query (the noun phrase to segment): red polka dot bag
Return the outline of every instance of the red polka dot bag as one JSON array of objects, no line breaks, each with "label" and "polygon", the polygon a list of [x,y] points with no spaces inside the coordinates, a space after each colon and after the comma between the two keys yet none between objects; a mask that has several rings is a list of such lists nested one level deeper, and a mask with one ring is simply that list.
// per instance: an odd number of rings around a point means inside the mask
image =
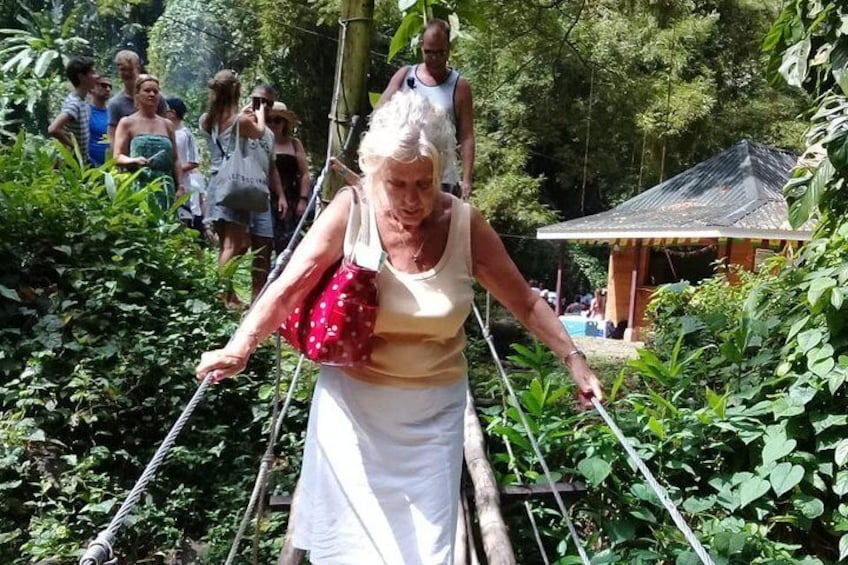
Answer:
[{"label": "red polka dot bag", "polygon": [[370,237],[367,207],[356,188],[350,188],[353,198],[344,241],[344,256],[335,267],[331,267],[301,305],[295,308],[279,329],[280,334],[295,348],[311,360],[323,364],[342,366],[354,366],[368,361],[372,348],[372,339],[378,306],[377,280],[378,271],[358,264],[354,252],[368,247]]}]

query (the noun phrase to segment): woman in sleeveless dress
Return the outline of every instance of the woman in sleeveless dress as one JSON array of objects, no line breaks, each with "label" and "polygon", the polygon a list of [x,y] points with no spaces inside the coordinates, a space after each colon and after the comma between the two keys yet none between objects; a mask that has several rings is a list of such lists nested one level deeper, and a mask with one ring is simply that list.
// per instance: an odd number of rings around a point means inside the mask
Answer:
[{"label": "woman in sleeveless dress", "polygon": [[[291,136],[292,129],[300,122],[295,113],[288,109],[284,103],[276,101],[270,110],[268,124],[275,137],[275,164],[280,177],[288,207],[287,213],[275,217],[274,234],[274,246],[277,254],[284,250],[304,212],[310,195],[310,180],[305,151],[300,140]],[[272,193],[272,208],[276,200],[276,195]]]},{"label": "woman in sleeveless dress", "polygon": [[[209,81],[209,104],[207,112],[202,115],[199,122],[201,136],[206,140],[211,156],[211,175],[208,187],[207,210],[207,222],[212,224],[219,239],[219,267],[223,272],[225,267],[233,258],[243,255],[250,249],[256,250],[252,271],[252,298],[256,297],[264,284],[268,273],[266,256],[270,253],[273,235],[273,212],[269,202],[269,209],[263,212],[251,212],[232,209],[217,203],[215,176],[224,158],[225,153],[229,154],[236,143],[242,143],[253,152],[251,158],[260,159],[268,173],[269,191],[278,195],[283,194],[276,168],[271,165],[273,153],[273,135],[265,124],[266,115],[263,106],[255,112],[250,104],[239,111],[240,82],[232,70],[221,70]],[[233,290],[229,289],[222,298],[228,307],[239,308],[243,305]],[[276,213],[284,213],[287,208],[286,199],[278,199],[275,209]],[[236,123],[239,139],[232,139]]]},{"label": "woman in sleeveless dress", "polygon": [[135,82],[135,103],[137,111],[119,121],[115,134],[115,160],[118,165],[127,168],[142,168],[138,178],[139,186],[144,187],[161,178],[162,188],[155,193],[155,199],[161,209],[168,209],[174,202],[175,198],[183,194],[183,187],[179,185],[179,169],[173,125],[169,120],[156,114],[160,99],[160,87],[158,79],[151,75],[141,74]]},{"label": "woman in sleeveless dress", "polygon": [[[491,226],[471,205],[439,189],[442,166],[453,158],[454,129],[443,113],[414,91],[397,93],[372,115],[370,127],[360,146],[363,200],[370,217],[371,241],[379,241],[388,259],[378,275],[379,303],[370,359],[358,366],[321,367],[312,400],[294,520],[289,526],[294,546],[308,550],[311,564],[451,564],[458,510],[463,444],[463,417],[468,389],[463,325],[472,307],[474,278],[565,362],[584,400],[602,395],[600,383],[550,307],[529,287]],[[205,353],[196,371],[199,379],[216,370],[218,379],[239,373],[256,346],[276,329],[340,258],[352,198],[346,189],[319,215],[283,273],[259,299],[226,348]]]}]

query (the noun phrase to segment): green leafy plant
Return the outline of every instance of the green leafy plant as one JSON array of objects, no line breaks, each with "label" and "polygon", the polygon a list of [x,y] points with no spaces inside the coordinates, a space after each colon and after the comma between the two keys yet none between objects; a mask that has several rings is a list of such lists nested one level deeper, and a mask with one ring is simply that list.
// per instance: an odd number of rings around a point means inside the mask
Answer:
[{"label": "green leafy plant", "polygon": [[[176,222],[172,210],[159,210],[150,195],[158,187],[136,188],[134,175],[115,174],[105,168],[82,170],[65,148],[21,135],[13,146],[0,150],[0,216],[6,229],[0,240],[0,261],[7,266],[0,275],[0,497],[0,562],[22,564],[50,557],[67,563],[77,559],[86,541],[106,525],[196,388],[193,367],[203,350],[223,345],[238,321],[220,305],[214,256],[205,254],[196,237]],[[115,551],[130,563],[160,552],[174,554],[194,541],[205,543],[208,562],[220,562],[231,541],[232,528],[246,502],[264,443],[270,408],[266,401],[271,380],[272,351],[260,347],[244,375],[211,389],[116,540]],[[279,489],[291,492],[298,469],[309,381],[297,394],[282,439],[275,478]],[[263,560],[270,562],[282,539],[282,516],[263,521],[270,541],[263,544]],[[286,373],[293,369],[291,354],[283,354]]]}]

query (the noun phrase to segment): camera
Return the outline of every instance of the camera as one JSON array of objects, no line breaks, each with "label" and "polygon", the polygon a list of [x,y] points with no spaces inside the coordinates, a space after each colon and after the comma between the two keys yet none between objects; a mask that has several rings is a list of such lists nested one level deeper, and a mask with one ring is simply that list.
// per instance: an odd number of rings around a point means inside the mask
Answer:
[{"label": "camera", "polygon": [[263,104],[267,104],[267,100],[263,98],[259,97],[253,97],[252,100],[252,108],[254,111],[258,111],[261,107]]}]

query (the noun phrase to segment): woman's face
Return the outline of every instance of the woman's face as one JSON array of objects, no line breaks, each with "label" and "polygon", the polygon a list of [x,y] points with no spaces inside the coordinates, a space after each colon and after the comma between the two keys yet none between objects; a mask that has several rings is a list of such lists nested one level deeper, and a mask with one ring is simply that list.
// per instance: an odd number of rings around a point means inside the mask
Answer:
[{"label": "woman's face", "polygon": [[431,214],[438,193],[433,184],[433,164],[430,158],[420,157],[414,161],[409,163],[387,159],[383,166],[382,176],[382,188],[389,211],[394,216],[405,226],[418,226]]},{"label": "woman's face", "polygon": [[146,81],[140,84],[136,97],[140,107],[150,107],[157,108],[159,101],[159,86],[157,82],[153,81]]},{"label": "woman's face", "polygon": [[286,119],[281,116],[272,114],[268,119],[267,124],[274,134],[278,137],[288,132],[288,124]]}]

